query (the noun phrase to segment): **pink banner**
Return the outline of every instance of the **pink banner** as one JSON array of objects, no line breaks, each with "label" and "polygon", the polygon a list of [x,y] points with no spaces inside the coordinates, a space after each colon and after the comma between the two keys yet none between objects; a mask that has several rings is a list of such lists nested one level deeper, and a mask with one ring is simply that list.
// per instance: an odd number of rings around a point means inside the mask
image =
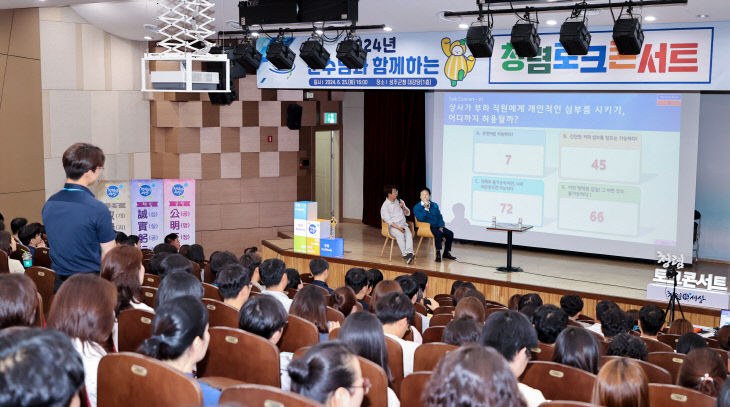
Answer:
[{"label": "pink banner", "polygon": [[164,179],[164,203],[165,235],[175,233],[179,235],[179,240],[181,244],[191,244],[195,243],[195,180],[191,179],[187,180],[169,179]]}]

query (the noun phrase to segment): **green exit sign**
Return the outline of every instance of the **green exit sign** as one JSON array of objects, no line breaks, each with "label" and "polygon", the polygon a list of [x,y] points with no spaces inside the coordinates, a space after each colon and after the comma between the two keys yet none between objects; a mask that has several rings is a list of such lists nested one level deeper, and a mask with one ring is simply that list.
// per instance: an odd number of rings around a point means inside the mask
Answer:
[{"label": "green exit sign", "polygon": [[331,113],[324,113],[324,123],[327,124],[337,124],[337,113],[333,112]]}]

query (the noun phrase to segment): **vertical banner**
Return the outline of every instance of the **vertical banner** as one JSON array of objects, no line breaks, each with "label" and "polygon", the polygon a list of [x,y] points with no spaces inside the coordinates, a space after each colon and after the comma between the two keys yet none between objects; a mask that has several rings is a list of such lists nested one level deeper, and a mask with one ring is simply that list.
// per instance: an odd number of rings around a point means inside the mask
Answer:
[{"label": "vertical banner", "polygon": [[96,197],[107,206],[110,210],[115,231],[123,232],[128,235],[131,229],[130,218],[130,186],[129,181],[107,181],[97,184]]},{"label": "vertical banner", "polygon": [[164,179],[164,235],[175,233],[179,235],[180,244],[191,244],[195,243],[195,180],[191,179],[184,180],[174,179]]},{"label": "vertical banner", "polygon": [[316,219],[317,213],[317,202],[309,201],[294,202],[294,244],[293,251],[301,253],[307,253],[308,221]]},{"label": "vertical banner", "polygon": [[152,249],[158,244],[163,242],[164,237],[163,184],[163,180],[132,180],[130,184],[132,208],[132,233],[139,237],[142,248]]}]

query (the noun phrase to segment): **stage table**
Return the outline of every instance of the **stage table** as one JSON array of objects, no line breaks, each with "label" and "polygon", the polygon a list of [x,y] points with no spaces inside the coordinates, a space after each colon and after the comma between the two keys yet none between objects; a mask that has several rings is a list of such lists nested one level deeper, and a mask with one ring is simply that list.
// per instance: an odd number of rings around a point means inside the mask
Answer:
[{"label": "stage table", "polygon": [[487,230],[498,231],[507,231],[507,263],[506,267],[498,267],[497,270],[503,272],[519,272],[524,271],[519,267],[512,267],[512,233],[515,232],[522,233],[534,227],[530,225],[522,225],[507,223],[497,223],[487,227]]}]

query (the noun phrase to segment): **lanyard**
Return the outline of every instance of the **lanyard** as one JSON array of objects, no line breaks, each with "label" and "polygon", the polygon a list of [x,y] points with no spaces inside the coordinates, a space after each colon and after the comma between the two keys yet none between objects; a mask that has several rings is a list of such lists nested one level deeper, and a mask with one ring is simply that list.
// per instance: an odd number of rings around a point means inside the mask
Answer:
[{"label": "lanyard", "polygon": [[64,187],[63,190],[66,191],[79,191],[83,192],[84,190],[81,189],[67,188]]}]

